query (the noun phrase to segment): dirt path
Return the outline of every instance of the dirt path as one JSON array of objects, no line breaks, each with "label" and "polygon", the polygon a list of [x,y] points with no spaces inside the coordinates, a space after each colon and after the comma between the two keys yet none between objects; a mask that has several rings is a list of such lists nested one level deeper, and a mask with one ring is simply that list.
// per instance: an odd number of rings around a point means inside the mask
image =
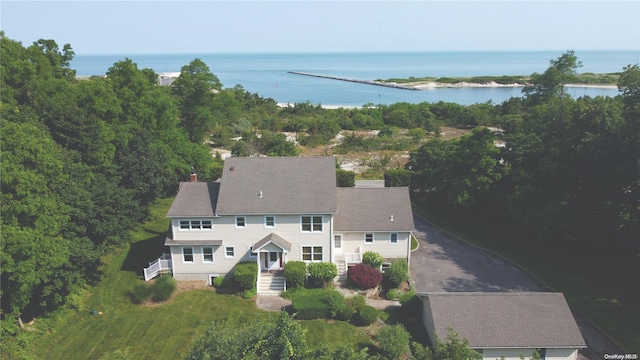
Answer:
[{"label": "dirt path", "polygon": [[[549,289],[540,281],[510,261],[495,254],[460,240],[446,233],[415,214],[414,219],[417,231],[415,235],[421,246],[411,254],[410,274],[417,292],[472,292],[476,291],[489,292],[514,291],[554,291]],[[604,354],[624,354],[620,348],[607,336],[582,315],[572,310],[578,326],[589,348],[579,351],[578,360],[599,360],[604,358]]]}]

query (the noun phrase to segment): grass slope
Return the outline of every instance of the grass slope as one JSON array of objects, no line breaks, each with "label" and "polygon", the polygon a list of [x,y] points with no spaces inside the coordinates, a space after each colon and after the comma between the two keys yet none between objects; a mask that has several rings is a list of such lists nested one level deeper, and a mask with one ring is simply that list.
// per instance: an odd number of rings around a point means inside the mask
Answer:
[{"label": "grass slope", "polygon": [[413,210],[431,222],[454,236],[495,252],[510,259],[529,271],[555,291],[562,292],[571,306],[584,314],[601,329],[610,336],[624,349],[633,352],[640,348],[640,289],[637,285],[637,274],[625,271],[622,264],[612,264],[591,259],[571,258],[554,258],[551,253],[546,256],[533,256],[497,233],[501,229],[483,229],[482,224],[466,224],[454,223],[451,218],[437,209],[433,209],[423,203],[413,202]]},{"label": "grass slope", "polygon": [[[51,327],[51,331],[43,335],[33,346],[34,356],[39,359],[98,359],[111,356],[117,351],[125,352],[133,359],[178,359],[183,357],[196,335],[204,333],[213,321],[225,321],[231,326],[242,325],[252,322],[261,311],[257,309],[253,300],[246,300],[233,296],[219,294],[211,290],[192,290],[177,294],[170,302],[154,306],[142,306],[131,303],[128,294],[138,282],[142,282],[142,268],[162,253],[165,236],[170,221],[164,216],[173,199],[164,199],[152,208],[152,219],[134,232],[132,244],[113,255],[103,259],[102,280],[88,291],[81,310],[62,313]],[[308,329],[307,338],[310,344],[328,344],[332,347],[342,344],[349,344],[357,348],[371,343],[367,336],[356,327],[344,322],[302,321],[303,326]],[[102,315],[90,316],[91,309],[101,311]]]}]

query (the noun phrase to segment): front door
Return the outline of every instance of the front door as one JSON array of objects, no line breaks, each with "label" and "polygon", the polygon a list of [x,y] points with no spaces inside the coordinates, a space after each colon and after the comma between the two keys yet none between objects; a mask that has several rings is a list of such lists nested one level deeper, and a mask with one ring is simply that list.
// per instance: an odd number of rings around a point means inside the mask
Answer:
[{"label": "front door", "polygon": [[282,268],[282,252],[267,252],[263,253],[264,258],[263,261],[264,266],[264,270],[278,270]]}]

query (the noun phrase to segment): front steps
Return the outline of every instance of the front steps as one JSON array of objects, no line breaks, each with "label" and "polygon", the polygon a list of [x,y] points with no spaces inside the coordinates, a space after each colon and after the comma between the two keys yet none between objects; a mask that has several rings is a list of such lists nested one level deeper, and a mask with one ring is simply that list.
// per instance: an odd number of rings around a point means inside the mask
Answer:
[{"label": "front steps", "polygon": [[269,272],[261,272],[259,281],[258,286],[258,294],[263,295],[280,295],[281,292],[285,290],[285,279],[282,272],[277,272],[273,273]]}]

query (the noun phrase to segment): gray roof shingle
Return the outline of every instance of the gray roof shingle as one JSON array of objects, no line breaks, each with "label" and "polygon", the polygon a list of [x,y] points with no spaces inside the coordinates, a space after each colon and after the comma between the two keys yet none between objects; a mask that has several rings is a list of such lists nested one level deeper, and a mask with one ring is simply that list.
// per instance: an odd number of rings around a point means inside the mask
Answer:
[{"label": "gray roof shingle", "polygon": [[210,217],[215,216],[220,182],[181,182],[178,192],[170,208],[167,213],[167,217]]},{"label": "gray roof shingle", "polygon": [[429,298],[436,333],[440,339],[446,336],[449,327],[458,332],[460,338],[467,337],[471,348],[507,348],[511,347],[534,348],[582,348],[587,347],[566,301],[562,293],[531,292],[527,293],[508,292],[506,293],[434,293],[420,294]]},{"label": "gray roof shingle", "polygon": [[335,159],[331,157],[276,157],[246,158],[232,157],[225,160],[216,210],[217,215],[246,214],[324,214],[336,212],[336,173]]},{"label": "gray roof shingle", "polygon": [[270,243],[274,244],[285,250],[290,251],[292,244],[283,238],[274,233],[270,233],[270,234],[253,245],[253,250],[255,251]]},{"label": "gray roof shingle", "polygon": [[[415,229],[408,188],[404,187],[393,187],[389,188],[337,188],[338,210],[334,218],[334,227],[336,231],[414,231]],[[390,220],[393,214],[393,221]]]}]

